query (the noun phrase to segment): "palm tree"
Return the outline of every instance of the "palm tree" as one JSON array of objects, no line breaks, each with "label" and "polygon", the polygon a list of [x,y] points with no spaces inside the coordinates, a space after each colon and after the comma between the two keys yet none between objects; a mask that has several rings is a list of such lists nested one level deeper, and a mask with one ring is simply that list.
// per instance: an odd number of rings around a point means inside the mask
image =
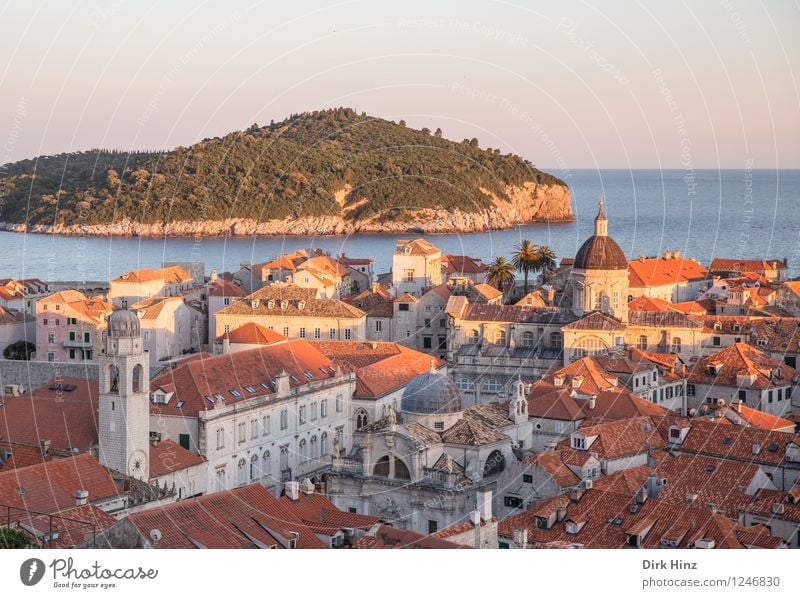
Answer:
[{"label": "palm tree", "polygon": [[535,262],[536,264],[535,271],[543,273],[556,267],[556,254],[548,245],[543,245],[538,248]]},{"label": "palm tree", "polygon": [[515,270],[514,265],[502,256],[498,256],[489,266],[487,274],[487,282],[495,286],[500,291],[505,292],[505,288],[510,284],[512,284],[515,278],[514,274]]},{"label": "palm tree", "polygon": [[528,281],[529,273],[536,270],[538,265],[539,253],[539,249],[531,240],[523,240],[520,244],[515,247],[515,252],[512,258],[512,262],[516,270],[522,272],[524,277],[524,295],[528,295]]}]

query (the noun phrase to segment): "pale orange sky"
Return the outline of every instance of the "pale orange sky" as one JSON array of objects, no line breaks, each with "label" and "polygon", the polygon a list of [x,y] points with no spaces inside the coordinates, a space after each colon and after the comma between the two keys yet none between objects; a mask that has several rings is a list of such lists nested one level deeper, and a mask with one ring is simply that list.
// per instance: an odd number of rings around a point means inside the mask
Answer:
[{"label": "pale orange sky", "polygon": [[800,10],[796,3],[731,0],[710,3],[618,2],[400,2],[266,2],[186,3],[144,0],[135,2],[8,2],[0,11],[0,163],[50,153],[102,147],[156,149],[169,148],[307,110],[344,105],[415,126],[441,127],[449,138],[479,137],[481,145],[512,151],[556,172],[579,168],[800,168]]}]

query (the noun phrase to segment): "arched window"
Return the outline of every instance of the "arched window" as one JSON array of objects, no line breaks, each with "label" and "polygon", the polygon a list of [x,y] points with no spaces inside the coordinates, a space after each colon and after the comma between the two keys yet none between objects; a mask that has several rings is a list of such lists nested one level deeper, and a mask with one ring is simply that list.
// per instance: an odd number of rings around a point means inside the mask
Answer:
[{"label": "arched window", "polygon": [[305,462],[307,458],[306,445],[306,441],[305,439],[301,439],[299,445],[299,456],[300,462]]},{"label": "arched window", "polygon": [[358,409],[355,414],[356,430],[361,430],[368,425],[368,417],[366,411],[363,409]]},{"label": "arched window", "polygon": [[399,458],[395,457],[394,462],[394,478],[404,480],[411,480],[411,476],[408,468],[404,462]]},{"label": "arched window", "polygon": [[484,392],[491,393],[498,393],[502,389],[502,385],[499,380],[495,379],[488,379],[483,382],[482,388]]},{"label": "arched window", "polygon": [[470,344],[477,344],[479,341],[479,331],[475,329],[473,329],[468,331],[467,336],[467,343]]},{"label": "arched window", "polygon": [[595,335],[582,338],[577,342],[573,351],[573,358],[576,359],[596,354],[608,349],[607,343]]},{"label": "arched window", "polygon": [[259,461],[257,455],[253,455],[251,458],[250,467],[250,481],[253,482],[257,481],[259,478]]},{"label": "arched window", "polygon": [[505,346],[507,339],[507,334],[505,330],[497,330],[494,335],[494,345]]},{"label": "arched window", "polygon": [[681,351],[682,345],[682,341],[680,337],[673,337],[672,341],[672,345],[671,349],[673,353],[680,353]]},{"label": "arched window", "polygon": [[552,332],[550,335],[550,349],[562,349],[562,334],[559,332]]},{"label": "arched window", "polygon": [[474,391],[475,387],[475,383],[473,379],[463,377],[456,380],[456,385],[458,389],[462,391],[469,392]]},{"label": "arched window", "polygon": [[638,338],[637,347],[638,349],[643,350],[647,350],[648,344],[648,340],[646,335],[640,335]]},{"label": "arched window", "polygon": [[313,436],[310,440],[310,455],[312,460],[316,460],[319,456],[317,452],[318,446],[317,436]]},{"label": "arched window", "polygon": [[237,467],[237,485],[242,485],[247,483],[247,465],[245,459],[241,458],[239,461]]},{"label": "arched window", "polygon": [[389,456],[382,456],[376,463],[373,470],[373,475],[381,477],[389,477]]},{"label": "arched window", "polygon": [[320,447],[321,455],[324,456],[328,454],[328,437],[327,432],[322,432],[320,439]]},{"label": "arched window", "polygon": [[108,370],[107,374],[108,378],[108,392],[117,393],[119,392],[119,370],[116,365],[112,364],[108,366]]},{"label": "arched window", "polygon": [[500,451],[496,450],[490,453],[484,465],[484,476],[490,476],[503,472],[505,467],[505,459],[503,455]]},{"label": "arched window", "polygon": [[132,388],[133,392],[140,392],[143,390],[144,370],[142,364],[136,364],[133,369],[132,376]]},{"label": "arched window", "polygon": [[525,347],[533,347],[535,343],[535,338],[533,332],[527,331],[522,334],[521,341],[521,345]]},{"label": "arched window", "polygon": [[268,479],[271,474],[271,457],[269,451],[265,451],[262,457],[261,474],[263,479]]}]

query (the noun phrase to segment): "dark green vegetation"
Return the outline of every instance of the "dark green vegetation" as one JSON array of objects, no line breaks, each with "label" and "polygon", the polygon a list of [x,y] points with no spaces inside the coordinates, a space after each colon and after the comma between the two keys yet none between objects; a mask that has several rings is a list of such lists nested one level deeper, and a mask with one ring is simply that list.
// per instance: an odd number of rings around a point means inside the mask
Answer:
[{"label": "dark green vegetation", "polygon": [[16,360],[29,360],[31,355],[36,349],[34,344],[23,340],[19,340],[6,346],[3,352],[3,356],[5,359]]},{"label": "dark green vegetation", "polygon": [[409,209],[425,208],[479,211],[491,206],[491,198],[480,191],[483,187],[507,201],[506,186],[525,183],[564,184],[518,156],[480,148],[476,139],[455,143],[425,129],[417,130],[342,108],[296,115],[284,121],[229,134],[163,153],[126,153],[97,150],[43,157],[7,165],[0,170],[0,222],[39,224],[103,224],[124,219],[147,223],[245,218],[264,220],[341,214],[342,208],[334,194],[346,187],[350,190],[344,200],[346,220],[374,217],[391,220],[410,218]]},{"label": "dark green vegetation", "polygon": [[0,549],[19,549],[30,548],[31,544],[30,538],[25,534],[18,530],[10,528],[0,529]]}]

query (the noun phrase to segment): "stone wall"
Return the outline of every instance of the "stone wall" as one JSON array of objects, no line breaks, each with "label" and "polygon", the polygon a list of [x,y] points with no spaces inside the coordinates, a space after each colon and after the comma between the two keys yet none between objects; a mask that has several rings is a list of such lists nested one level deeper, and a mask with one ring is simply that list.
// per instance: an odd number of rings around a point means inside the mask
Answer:
[{"label": "stone wall", "polygon": [[[24,361],[0,359],[0,393],[1,395],[6,385],[21,385],[27,390],[37,388],[44,385],[56,376],[95,379],[99,377],[99,365],[93,362],[75,363],[39,361]],[[164,367],[164,364],[158,364],[150,367],[151,378]]]}]

